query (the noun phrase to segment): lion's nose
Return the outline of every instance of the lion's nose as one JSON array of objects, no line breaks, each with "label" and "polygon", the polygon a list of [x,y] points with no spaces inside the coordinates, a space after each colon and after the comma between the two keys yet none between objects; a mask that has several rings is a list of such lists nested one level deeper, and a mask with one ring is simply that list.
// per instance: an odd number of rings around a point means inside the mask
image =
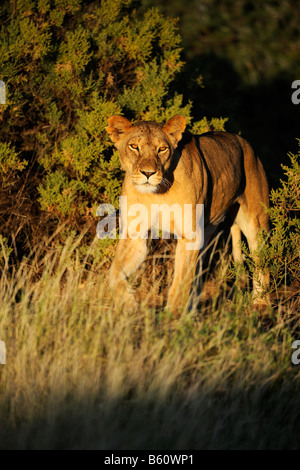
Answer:
[{"label": "lion's nose", "polygon": [[157,172],[155,171],[150,172],[148,171],[141,171],[142,175],[143,174],[148,178],[149,178]]}]

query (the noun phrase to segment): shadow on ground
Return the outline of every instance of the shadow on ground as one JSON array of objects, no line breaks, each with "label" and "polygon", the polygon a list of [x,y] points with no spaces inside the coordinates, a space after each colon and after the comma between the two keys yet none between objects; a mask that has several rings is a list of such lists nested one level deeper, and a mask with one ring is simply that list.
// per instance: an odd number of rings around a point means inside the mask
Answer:
[{"label": "shadow on ground", "polygon": [[267,377],[259,386],[253,386],[247,390],[238,389],[228,384],[226,390],[213,391],[195,390],[184,394],[176,393],[166,396],[153,392],[148,398],[140,399],[133,391],[131,396],[122,398],[86,397],[71,404],[65,403],[62,409],[58,408],[51,412],[41,413],[37,412],[30,422],[21,422],[14,428],[2,426],[1,449],[77,449],[128,450],[180,450],[217,449],[300,449],[300,396],[298,390],[290,383],[271,382]]}]

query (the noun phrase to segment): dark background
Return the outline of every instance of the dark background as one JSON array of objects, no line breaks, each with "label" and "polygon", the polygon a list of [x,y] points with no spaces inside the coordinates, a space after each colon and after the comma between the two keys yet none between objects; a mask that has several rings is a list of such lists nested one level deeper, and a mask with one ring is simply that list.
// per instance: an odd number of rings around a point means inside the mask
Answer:
[{"label": "dark background", "polygon": [[289,164],[288,152],[296,153],[300,136],[299,121],[300,105],[294,105],[291,100],[293,91],[291,87],[293,81],[300,78],[300,6],[298,1],[290,0],[272,1],[222,0],[157,0],[143,0],[144,7],[156,6],[166,15],[177,18],[182,40],[184,67],[183,71],[173,86],[183,94],[185,99],[193,102],[192,114],[196,120],[204,117],[229,117],[225,130],[240,133],[249,140],[264,163],[271,187],[276,187],[282,175],[281,164]]}]

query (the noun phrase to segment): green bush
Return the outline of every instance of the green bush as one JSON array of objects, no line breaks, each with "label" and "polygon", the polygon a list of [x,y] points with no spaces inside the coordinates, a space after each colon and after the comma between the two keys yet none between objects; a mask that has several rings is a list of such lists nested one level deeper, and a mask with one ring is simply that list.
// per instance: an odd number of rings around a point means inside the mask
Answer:
[{"label": "green bush", "polygon": [[27,163],[26,161],[21,161],[16,151],[12,147],[9,143],[4,142],[0,142],[0,180],[2,188],[6,188],[12,185],[14,180],[14,177],[17,171],[22,170],[26,167]]},{"label": "green bush", "polygon": [[289,154],[291,162],[291,166],[282,166],[286,177],[286,181],[281,181],[281,187],[276,190],[272,190],[270,195],[272,206],[269,210],[270,219],[273,226],[269,242],[266,249],[269,262],[269,268],[273,281],[277,283],[300,281],[300,221],[299,217],[300,207],[300,148],[297,154]]},{"label": "green bush", "polygon": [[169,86],[177,72],[182,68],[180,41],[175,21],[164,17],[153,8],[140,15],[138,7],[140,3],[132,0],[109,0],[84,2],[80,0],[57,0],[53,2],[46,0],[26,0],[14,2],[6,1],[1,3],[0,60],[1,79],[6,82],[8,91],[7,104],[0,109],[1,124],[0,139],[3,143],[0,149],[0,175],[7,174],[7,166],[22,169],[25,164],[18,163],[14,152],[3,167],[1,156],[9,151],[10,142],[29,161],[35,162],[33,169],[38,176],[38,200],[42,209],[54,215],[59,223],[65,218],[88,217],[94,215],[97,205],[102,202],[116,203],[120,191],[122,176],[118,158],[106,133],[107,118],[113,114],[124,114],[132,119],[156,119],[162,121],[180,112],[189,118],[190,104],[184,106],[182,96],[177,94],[170,95]]},{"label": "green bush", "polygon": [[[270,273],[270,287],[272,291],[277,291],[278,287],[285,285],[299,285],[300,279],[300,221],[299,217],[300,205],[300,149],[298,154],[289,153],[290,162],[290,166],[282,165],[286,179],[281,181],[281,186],[277,189],[272,189],[270,193],[270,200],[271,204],[269,209],[266,208],[270,216],[271,230],[267,235],[263,229],[259,235],[259,248],[255,254],[255,258],[258,262],[261,269]],[[249,250],[243,242],[243,250],[246,257],[247,266],[254,275],[255,265],[253,257],[249,255]]]},{"label": "green bush", "polygon": [[[0,105],[0,179],[3,183],[0,188],[0,217],[1,233],[9,240],[13,233],[13,242],[25,252],[41,241],[41,236],[53,234],[59,225],[66,222],[65,234],[90,226],[89,242],[95,234],[96,222],[96,209],[100,203],[110,203],[117,207],[123,178],[118,156],[105,130],[108,118],[114,114],[122,114],[133,121],[143,119],[163,122],[179,112],[191,123],[191,102],[187,101],[174,89],[174,78],[183,68],[180,41],[176,20],[165,17],[154,8],[145,10],[137,0],[67,0],[18,0],[14,2],[3,0],[0,6],[0,77],[7,85],[6,105]],[[208,125],[213,129],[224,129],[225,118],[207,121],[205,117],[202,121],[192,123],[191,130],[204,133]],[[60,243],[63,232],[59,231]]]}]

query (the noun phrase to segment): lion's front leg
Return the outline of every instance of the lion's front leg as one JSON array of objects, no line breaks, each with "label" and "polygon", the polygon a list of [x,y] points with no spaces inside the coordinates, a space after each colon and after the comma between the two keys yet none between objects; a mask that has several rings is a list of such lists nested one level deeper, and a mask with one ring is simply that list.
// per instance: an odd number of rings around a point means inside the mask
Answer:
[{"label": "lion's front leg", "polygon": [[194,277],[197,260],[199,254],[199,250],[190,250],[186,248],[191,243],[181,238],[177,243],[175,259],[175,269],[173,282],[168,295],[168,299],[166,308],[172,312],[177,313],[179,309],[184,308],[188,301],[190,295],[192,283]]},{"label": "lion's front leg", "polygon": [[117,306],[119,307],[123,305],[132,308],[137,308],[137,302],[135,301],[133,292],[128,281],[129,276],[135,272],[143,262],[145,260],[147,253],[147,240],[139,239],[135,240],[129,239],[123,239],[119,241],[116,252],[115,257],[110,270],[109,281],[110,287],[114,295],[114,299]]}]

